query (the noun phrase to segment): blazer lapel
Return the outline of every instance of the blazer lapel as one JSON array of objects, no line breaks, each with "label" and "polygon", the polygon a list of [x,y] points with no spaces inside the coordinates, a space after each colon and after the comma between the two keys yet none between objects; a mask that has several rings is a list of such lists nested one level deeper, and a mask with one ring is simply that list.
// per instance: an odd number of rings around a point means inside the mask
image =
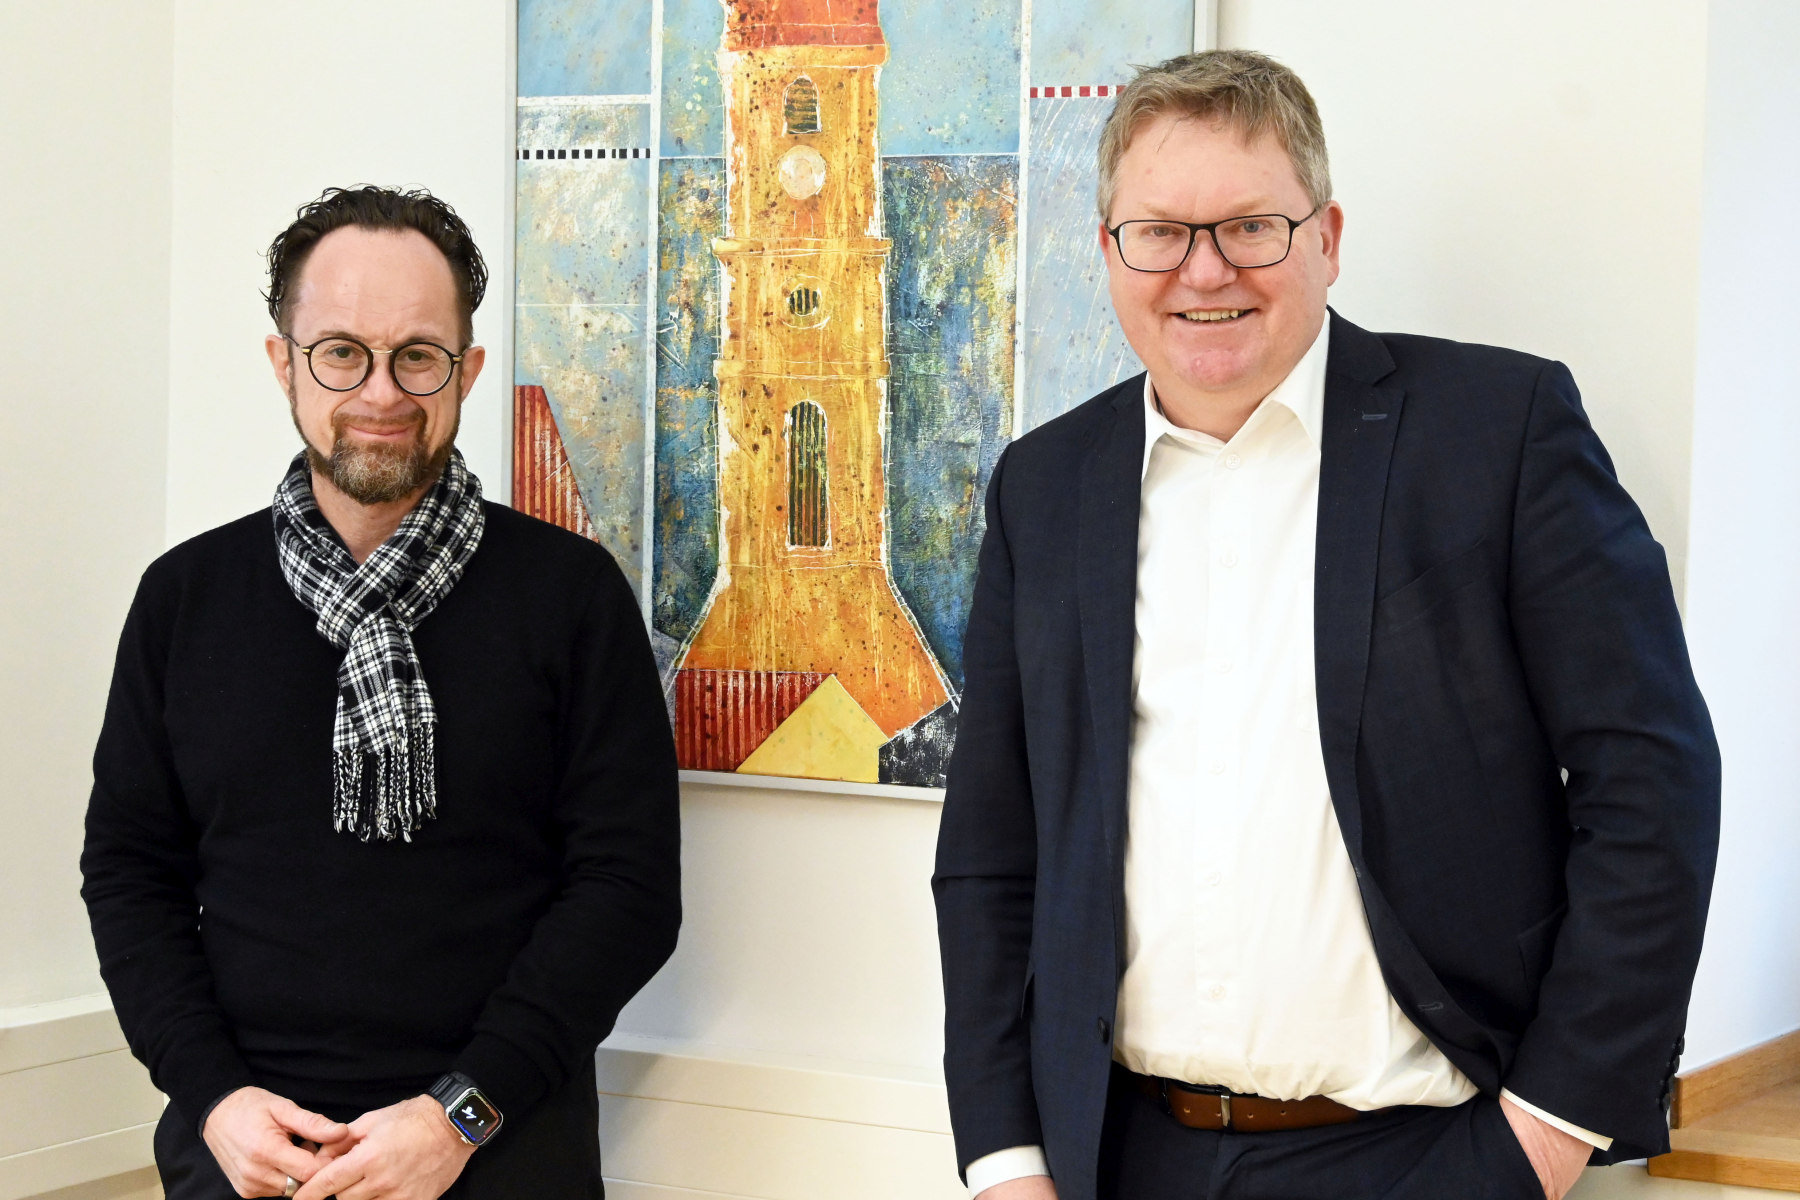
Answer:
[{"label": "blazer lapel", "polygon": [[[1117,417],[1097,436],[1082,464],[1076,559],[1078,609],[1102,807],[1101,815],[1109,861],[1116,875],[1122,872],[1132,697],[1138,533],[1144,438],[1143,375],[1121,384],[1112,403]],[[1117,895],[1123,879],[1115,879]]]},{"label": "blazer lapel", "polygon": [[1395,366],[1381,340],[1332,313],[1321,447],[1321,467],[1315,557],[1315,672],[1322,748],[1331,797],[1353,862],[1361,867],[1361,816],[1356,783],[1355,760],[1369,653],[1381,522],[1391,459],[1401,416],[1404,391],[1377,385]]}]

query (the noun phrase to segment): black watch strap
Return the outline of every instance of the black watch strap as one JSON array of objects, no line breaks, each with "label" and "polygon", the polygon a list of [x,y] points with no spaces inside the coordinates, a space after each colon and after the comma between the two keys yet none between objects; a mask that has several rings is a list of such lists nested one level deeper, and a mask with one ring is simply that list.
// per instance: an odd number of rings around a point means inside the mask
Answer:
[{"label": "black watch strap", "polygon": [[500,1127],[504,1117],[469,1076],[453,1071],[442,1076],[432,1085],[429,1095],[443,1106],[447,1119],[465,1142],[475,1146],[483,1145]]}]

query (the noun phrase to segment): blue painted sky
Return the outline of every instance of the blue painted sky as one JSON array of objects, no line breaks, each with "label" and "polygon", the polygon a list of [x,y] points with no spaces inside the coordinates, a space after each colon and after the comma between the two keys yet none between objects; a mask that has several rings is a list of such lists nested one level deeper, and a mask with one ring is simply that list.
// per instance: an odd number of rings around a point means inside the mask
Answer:
[{"label": "blue painted sky", "polygon": [[721,156],[723,152],[724,124],[723,103],[716,63],[724,26],[724,10],[719,0],[664,0],[661,156]]},{"label": "blue painted sky", "polygon": [[890,46],[890,61],[881,73],[878,135],[883,155],[920,155],[1017,152],[1019,140],[1021,9],[1018,0],[964,0],[959,4],[889,2],[880,7],[881,24]]},{"label": "blue painted sky", "polygon": [[1017,270],[1017,160],[1010,155],[896,157],[883,167],[884,204],[892,246],[887,268],[889,332],[888,526],[893,578],[956,692],[963,687],[962,642],[984,520],[982,497],[1011,427]]},{"label": "blue painted sky", "polygon": [[[932,0],[886,0],[879,13],[893,56],[882,77],[883,105],[879,130],[884,154],[1004,153],[1017,151],[1022,16],[1021,0],[971,0],[952,6]],[[518,0],[518,80],[520,96],[638,94],[649,92],[652,0]],[[1154,62],[1192,47],[1193,0],[1036,0],[1032,7],[1030,83],[1043,85],[1123,82],[1129,65]],[[721,0],[663,0],[662,156],[722,154],[723,123],[715,60],[724,24]]]},{"label": "blue painted sky", "polygon": [[641,595],[647,518],[643,505],[647,378],[650,158],[536,160],[536,149],[643,147],[649,138],[647,105],[586,104],[520,105],[517,130],[519,148],[534,155],[517,163],[515,382],[544,386],[578,486],[600,537]]},{"label": "blue painted sky", "polygon": [[1032,9],[1031,84],[1042,86],[1097,84],[1121,84],[1130,80],[1129,66],[1153,64],[1193,48],[1193,0],[1081,0],[1059,3],[1037,0]]},{"label": "blue painted sky", "polygon": [[1124,338],[1111,306],[1103,257],[1097,243],[1099,220],[1094,197],[1096,174],[1094,146],[1110,108],[1110,101],[1093,98],[1031,100],[1031,153],[1029,170],[1024,337],[1025,376],[1021,394],[1019,432],[1027,431],[1143,368]]},{"label": "blue painted sky", "polygon": [[652,11],[651,0],[518,0],[518,92],[519,96],[644,94],[650,91],[649,37]]},{"label": "blue painted sky", "polygon": [[[883,154],[1008,153],[1017,151],[1022,11],[1019,0],[970,0],[957,6],[889,1],[880,12],[892,56],[881,77],[882,103],[879,132]],[[649,0],[520,0],[520,95],[637,93],[649,91]],[[723,153],[723,112],[716,62],[724,21],[720,0],[664,0],[661,156],[716,156]]]},{"label": "blue painted sky", "polygon": [[659,239],[655,487],[654,574],[651,629],[677,648],[696,631],[716,574],[718,545],[716,406],[717,386],[713,368],[719,352],[721,295],[711,241],[724,230],[725,173],[723,159],[690,157],[661,165],[659,185]]}]

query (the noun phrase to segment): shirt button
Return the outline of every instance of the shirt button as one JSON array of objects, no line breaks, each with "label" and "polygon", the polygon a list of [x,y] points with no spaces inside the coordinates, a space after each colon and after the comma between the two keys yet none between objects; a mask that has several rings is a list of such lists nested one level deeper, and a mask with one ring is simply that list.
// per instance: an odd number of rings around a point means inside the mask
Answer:
[{"label": "shirt button", "polygon": [[1209,887],[1215,887],[1220,884],[1222,877],[1218,871],[1207,872],[1203,877],[1203,883]]},{"label": "shirt button", "polygon": [[1226,769],[1225,763],[1219,759],[1213,759],[1209,765],[1209,770],[1212,775],[1220,775],[1224,773]]},{"label": "shirt button", "polygon": [[1226,990],[1223,985],[1215,984],[1208,989],[1208,994],[1211,999],[1216,1000],[1222,999],[1225,995]]},{"label": "shirt button", "polygon": [[1103,1043],[1109,1042],[1110,1038],[1110,1029],[1109,1022],[1104,1018],[1097,1018],[1097,1029],[1099,1040]]},{"label": "shirt button", "polygon": [[1235,567],[1238,563],[1238,557],[1234,550],[1227,550],[1221,556],[1220,560],[1223,566],[1230,568]]},{"label": "shirt button", "polygon": [[1236,452],[1230,452],[1224,458],[1224,464],[1228,469],[1235,470],[1241,466],[1242,459]]},{"label": "shirt button", "polygon": [[1214,665],[1215,672],[1219,674],[1227,674],[1231,672],[1233,668],[1233,663],[1229,660],[1219,660]]}]

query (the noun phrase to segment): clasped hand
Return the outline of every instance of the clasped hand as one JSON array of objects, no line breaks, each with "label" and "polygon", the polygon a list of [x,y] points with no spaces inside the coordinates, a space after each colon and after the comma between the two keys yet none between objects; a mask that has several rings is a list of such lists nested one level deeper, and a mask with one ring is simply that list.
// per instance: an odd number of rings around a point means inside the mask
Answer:
[{"label": "clasped hand", "polygon": [[302,1183],[295,1200],[378,1200],[437,1200],[458,1178],[474,1149],[455,1134],[437,1103],[424,1095],[366,1113],[349,1124],[332,1121],[263,1089],[248,1086],[230,1094],[215,1107],[207,1120],[202,1136],[237,1194],[242,1197],[281,1196],[290,1177]]}]

